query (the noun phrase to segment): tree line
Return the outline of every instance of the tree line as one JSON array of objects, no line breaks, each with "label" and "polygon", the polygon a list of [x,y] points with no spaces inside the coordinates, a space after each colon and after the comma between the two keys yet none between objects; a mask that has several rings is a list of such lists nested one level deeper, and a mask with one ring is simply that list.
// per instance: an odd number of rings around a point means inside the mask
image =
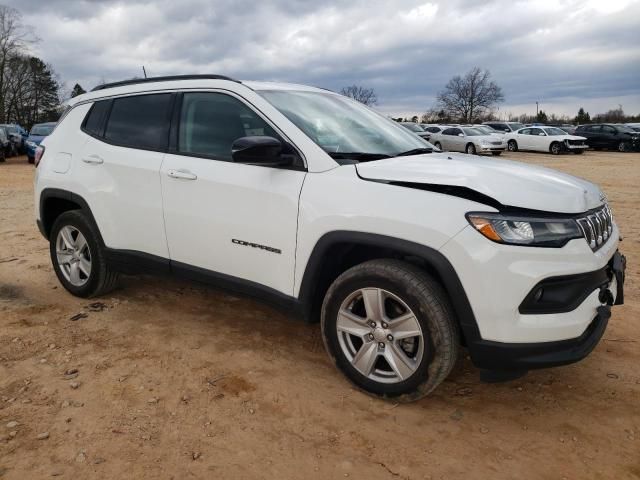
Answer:
[{"label": "tree line", "polygon": [[31,28],[24,24],[20,13],[15,9],[0,4],[0,123],[17,123],[29,129],[35,123],[58,120],[60,110],[60,83],[53,67],[31,53],[30,49],[38,40]]}]

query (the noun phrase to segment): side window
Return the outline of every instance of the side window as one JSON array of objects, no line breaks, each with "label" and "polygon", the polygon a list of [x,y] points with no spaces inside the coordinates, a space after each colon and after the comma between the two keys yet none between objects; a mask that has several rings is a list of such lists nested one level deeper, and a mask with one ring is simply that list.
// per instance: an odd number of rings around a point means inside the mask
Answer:
[{"label": "side window", "polygon": [[115,99],[108,120],[105,133],[105,140],[118,145],[136,148],[154,150],[163,150],[167,149],[170,122],[169,117],[171,102],[171,94],[151,94],[125,97]]},{"label": "side window", "polygon": [[544,134],[544,132],[539,128],[532,128],[530,131],[530,135],[539,136],[540,134]]},{"label": "side window", "polygon": [[93,103],[84,121],[83,130],[93,136],[102,137],[104,133],[104,123],[112,100],[104,100]]},{"label": "side window", "polygon": [[280,139],[277,134],[261,117],[239,100],[226,94],[216,93],[184,93],[179,125],[178,152],[200,155],[226,161],[232,161],[232,143],[239,138],[247,136],[270,136]]},{"label": "side window", "polygon": [[603,133],[612,134],[617,132],[617,131],[614,127],[608,126],[607,127],[606,125],[601,127],[603,131]]},{"label": "side window", "polygon": [[461,129],[457,128],[456,128],[452,130],[454,131],[453,132],[452,135],[456,136],[460,134],[461,133],[463,133]]},{"label": "side window", "polygon": [[444,135],[454,135],[454,133],[452,133],[456,130],[453,128],[449,128],[442,131],[443,136]]},{"label": "side window", "polygon": [[531,131],[531,129],[527,128],[528,129],[523,129],[518,131],[517,133],[519,134],[526,135],[530,135]]}]

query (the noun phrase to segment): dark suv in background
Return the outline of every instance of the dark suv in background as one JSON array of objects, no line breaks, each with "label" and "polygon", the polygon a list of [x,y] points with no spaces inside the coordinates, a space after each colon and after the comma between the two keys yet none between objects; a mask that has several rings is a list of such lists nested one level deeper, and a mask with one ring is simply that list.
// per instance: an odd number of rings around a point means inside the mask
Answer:
[{"label": "dark suv in background", "polygon": [[595,149],[615,149],[621,152],[640,149],[640,133],[634,131],[630,128],[624,125],[608,124],[593,124],[589,125],[582,125],[577,128],[575,134],[587,138],[586,142],[591,147]]}]

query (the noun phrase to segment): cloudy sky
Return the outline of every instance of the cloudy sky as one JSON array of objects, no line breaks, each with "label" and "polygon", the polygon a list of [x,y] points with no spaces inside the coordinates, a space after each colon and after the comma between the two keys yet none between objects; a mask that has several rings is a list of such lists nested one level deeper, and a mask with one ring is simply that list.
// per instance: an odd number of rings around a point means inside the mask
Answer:
[{"label": "cloudy sky", "polygon": [[241,79],[278,80],[309,84],[335,90],[354,83],[374,88],[378,94],[380,111],[397,115],[423,112],[433,105],[435,96],[449,78],[477,66],[489,69],[506,94],[500,113],[535,113],[536,100],[545,111],[573,115],[581,105],[593,114],[622,105],[626,113],[640,113],[640,0],[449,0],[426,2],[422,0],[148,0],[108,1],[93,0],[3,0],[23,13],[25,22],[35,27],[40,41],[34,52],[50,63],[69,87],[78,82],[87,90],[102,80],[113,81],[142,74],[142,64],[150,76],[191,73],[222,73]]}]

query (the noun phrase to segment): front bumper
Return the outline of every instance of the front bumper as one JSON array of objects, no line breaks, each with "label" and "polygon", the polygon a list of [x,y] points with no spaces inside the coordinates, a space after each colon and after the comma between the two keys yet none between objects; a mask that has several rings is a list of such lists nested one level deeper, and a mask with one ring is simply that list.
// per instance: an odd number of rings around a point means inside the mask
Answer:
[{"label": "front bumper", "polygon": [[480,153],[498,152],[502,152],[506,150],[506,145],[504,144],[500,144],[502,145],[476,145],[476,151]]},{"label": "front bumper", "polygon": [[[610,295],[601,295],[600,300],[603,304],[597,307],[595,316],[591,321],[585,331],[578,337],[570,339],[551,342],[529,343],[506,343],[474,339],[467,344],[472,359],[475,366],[481,369],[493,371],[519,371],[565,365],[577,362],[589,355],[599,342],[605,332],[611,313],[611,304],[618,305],[624,303],[624,281],[626,265],[626,258],[617,251],[609,263],[601,272],[607,276],[609,282],[599,286],[601,293],[611,286],[616,290]],[[579,285],[581,279],[577,279]]]}]

